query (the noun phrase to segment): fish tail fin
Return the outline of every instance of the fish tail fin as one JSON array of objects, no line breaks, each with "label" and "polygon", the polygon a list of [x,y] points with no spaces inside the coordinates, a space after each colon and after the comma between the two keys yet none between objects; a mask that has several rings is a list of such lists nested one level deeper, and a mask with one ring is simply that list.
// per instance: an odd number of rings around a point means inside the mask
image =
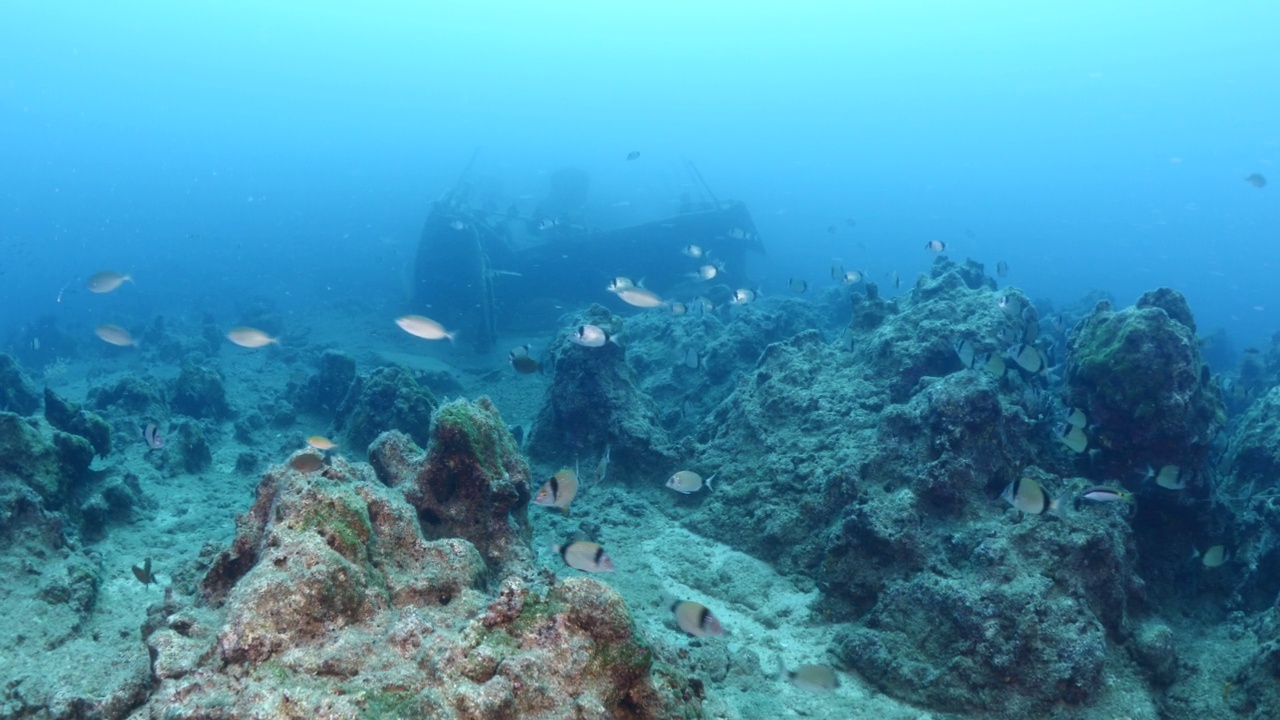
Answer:
[{"label": "fish tail fin", "polygon": [[711,484],[716,474],[713,474],[704,481],[704,482],[709,492],[713,489]]}]

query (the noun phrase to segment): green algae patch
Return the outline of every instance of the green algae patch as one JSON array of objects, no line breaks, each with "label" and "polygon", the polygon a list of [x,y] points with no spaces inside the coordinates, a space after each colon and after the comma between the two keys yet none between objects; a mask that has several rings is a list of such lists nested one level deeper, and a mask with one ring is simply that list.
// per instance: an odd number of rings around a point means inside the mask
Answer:
[{"label": "green algae patch", "polygon": [[367,548],[372,536],[372,525],[365,502],[346,489],[327,488],[324,492],[313,494],[316,489],[312,488],[303,499],[296,527],[303,532],[314,531],[323,537],[331,548],[351,562],[363,563],[367,554]]},{"label": "green algae patch", "polygon": [[[486,398],[473,404],[465,400],[458,400],[442,406],[434,414],[435,438],[437,443],[462,444],[485,473],[495,477],[501,476],[505,459],[518,454],[497,411]],[[454,450],[462,450],[461,446]]]}]

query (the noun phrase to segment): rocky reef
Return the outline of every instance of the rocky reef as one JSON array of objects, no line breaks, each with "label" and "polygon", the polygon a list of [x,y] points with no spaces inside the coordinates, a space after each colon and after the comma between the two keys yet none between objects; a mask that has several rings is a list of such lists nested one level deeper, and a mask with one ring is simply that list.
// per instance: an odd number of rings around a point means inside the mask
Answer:
[{"label": "rocky reef", "polygon": [[696,718],[697,702],[680,699],[669,685],[678,679],[669,669],[654,673],[654,658],[618,593],[591,578],[549,579],[533,572],[520,527],[521,500],[528,500],[527,472],[501,419],[488,401],[451,403],[439,409],[426,455],[400,432],[380,436],[371,451],[375,466],[353,465],[337,456],[305,473],[295,463],[274,467],[263,476],[252,508],[238,520],[235,541],[213,559],[193,596],[175,587],[144,628],[156,685],[148,706],[168,718],[309,716],[314,717],[550,718]]},{"label": "rocky reef", "polygon": [[[344,434],[348,445],[357,448],[367,447],[379,433],[389,430],[400,430],[421,446],[428,445],[431,415],[439,403],[429,389],[420,385],[406,369],[399,367],[381,367],[373,370],[367,377],[359,376],[352,383],[336,413],[334,424],[336,430]],[[334,360],[330,369],[330,385],[335,372],[345,374],[339,369],[333,369],[340,363]],[[320,375],[317,381],[326,376]]]}]

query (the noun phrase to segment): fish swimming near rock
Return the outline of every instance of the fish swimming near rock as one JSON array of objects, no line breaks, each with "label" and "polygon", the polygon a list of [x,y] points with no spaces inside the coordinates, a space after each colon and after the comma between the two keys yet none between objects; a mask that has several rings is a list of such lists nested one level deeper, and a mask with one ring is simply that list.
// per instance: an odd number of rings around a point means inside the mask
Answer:
[{"label": "fish swimming near rock", "polygon": [[727,634],[718,619],[701,603],[687,601],[676,601],[670,608],[675,617],[676,623],[679,628],[690,635],[697,637],[717,637]]},{"label": "fish swimming near rock", "polygon": [[686,470],[675,472],[666,482],[664,486],[683,494],[690,494],[700,491],[704,485],[709,491],[713,489],[711,483],[715,476],[714,474],[704,480],[698,473]]},{"label": "fish swimming near rock", "polygon": [[613,291],[618,297],[626,303],[633,306],[643,308],[653,308],[662,307],[667,304],[655,293],[646,289],[638,287],[630,287]]},{"label": "fish swimming near rock", "polygon": [[743,288],[735,290],[729,302],[732,305],[744,305],[752,302],[757,298],[757,293],[752,290]]},{"label": "fish swimming near rock", "polygon": [[590,573],[603,572],[615,572],[615,566],[603,547],[596,543],[583,540],[569,542],[564,545],[556,545],[552,548],[560,555],[565,564],[575,569]]},{"label": "fish swimming near rock", "polygon": [[681,364],[685,367],[692,370],[705,369],[706,361],[705,356],[700,356],[699,352],[693,348],[688,348],[683,354],[681,358]]},{"label": "fish swimming near rock", "polygon": [[1082,453],[1087,449],[1088,439],[1083,429],[1068,422],[1064,422],[1054,426],[1054,434],[1059,440],[1075,453]]},{"label": "fish swimming near rock", "polygon": [[1036,481],[1030,478],[1021,477],[1009,484],[1001,494],[1001,498],[1020,511],[1031,514],[1060,513],[1063,507],[1058,501],[1049,497]]},{"label": "fish swimming near rock", "polygon": [[1252,186],[1259,189],[1263,188],[1267,185],[1267,181],[1265,177],[1258,173],[1253,173],[1243,179]]},{"label": "fish swimming near rock", "polygon": [[142,565],[133,565],[131,568],[135,578],[144,584],[145,587],[156,581],[152,571],[152,563],[151,558],[147,557]]},{"label": "fish swimming near rock", "polygon": [[948,246],[944,241],[938,240],[932,240],[925,243],[924,248],[930,252],[939,253],[944,252]]},{"label": "fish swimming near rock", "polygon": [[847,270],[842,277],[842,282],[845,284],[855,284],[861,282],[864,276],[860,271],[854,270]]},{"label": "fish swimming near rock", "polygon": [[794,671],[786,669],[779,659],[779,674],[800,689],[820,694],[830,693],[839,687],[839,680],[835,670],[826,665],[818,664],[809,664],[798,666]]},{"label": "fish swimming near rock", "polygon": [[513,349],[509,353],[509,362],[516,371],[521,374],[525,374],[542,373],[542,364],[529,355],[530,346],[526,344]]},{"label": "fish swimming near rock", "polygon": [[87,280],[85,286],[90,292],[98,294],[103,294],[112,292],[116,290],[126,282],[132,282],[133,278],[129,275],[109,270],[105,270],[94,274]]},{"label": "fish swimming near rock", "polygon": [[294,470],[300,473],[307,474],[314,472],[325,466],[326,460],[324,456],[319,453],[312,450],[307,450],[294,455],[289,461],[289,466]]},{"label": "fish swimming near rock", "polygon": [[115,324],[103,324],[94,329],[95,335],[106,343],[120,347],[130,347],[137,346],[138,342],[134,339],[127,329]]},{"label": "fish swimming near rock", "polygon": [[1083,410],[1077,407],[1073,407],[1068,409],[1066,416],[1064,419],[1066,423],[1078,428],[1085,428],[1087,424],[1087,417]]},{"label": "fish swimming near rock", "polygon": [[606,477],[611,457],[611,446],[607,444],[605,450],[598,462],[595,475],[596,483],[598,484],[604,481]]},{"label": "fish swimming near rock", "polygon": [[973,367],[981,370],[997,378],[1003,377],[1007,370],[1006,364],[1001,356],[995,353],[988,352],[974,357]]},{"label": "fish swimming near rock", "polygon": [[808,289],[808,284],[805,280],[797,278],[790,278],[788,284],[790,290],[798,294],[803,294]]},{"label": "fish swimming near rock", "polygon": [[686,256],[691,258],[698,259],[702,258],[707,254],[705,249],[698,245],[694,244],[690,244],[685,246],[681,249],[681,253]]},{"label": "fish swimming near rock", "polygon": [[1209,547],[1201,557],[1203,567],[1210,569],[1220,567],[1229,559],[1229,555],[1226,551],[1224,545],[1219,544]]},{"label": "fish swimming near rock", "polygon": [[1045,368],[1044,358],[1040,351],[1034,346],[1026,343],[1020,343],[1009,348],[1008,355],[1019,367],[1031,374],[1036,374]]},{"label": "fish swimming near rock", "polygon": [[326,437],[317,435],[313,435],[306,438],[307,445],[322,452],[327,452],[337,448],[338,444]]},{"label": "fish swimming near rock", "polygon": [[1186,478],[1179,466],[1170,464],[1162,466],[1157,472],[1148,464],[1144,477],[1144,481],[1154,479],[1158,486],[1170,490],[1178,491],[1187,488]]},{"label": "fish swimming near rock", "polygon": [[159,431],[158,426],[154,423],[148,423],[141,429],[141,434],[145,444],[148,448],[148,452],[160,449],[164,447],[164,441]]},{"label": "fish swimming near rock", "polygon": [[623,276],[618,276],[612,279],[611,279],[606,288],[608,290],[615,293],[621,290],[635,287],[634,283],[630,278]]},{"label": "fish swimming near rock", "polygon": [[455,341],[457,333],[446,330],[439,322],[424,316],[412,314],[399,317],[395,321],[396,325],[409,334],[422,339],[432,340],[448,339],[451,343]]},{"label": "fish swimming near rock", "polygon": [[1007,262],[1003,261],[998,261],[996,265],[997,276],[1002,278],[1007,276],[1009,269]]},{"label": "fish swimming near rock", "polygon": [[593,325],[581,325],[570,335],[570,340],[576,344],[584,347],[593,348],[597,348],[602,347],[613,339],[608,332],[597,326]]},{"label": "fish swimming near rock", "polygon": [[1094,486],[1087,489],[1081,493],[1080,497],[1095,502],[1116,502],[1133,503],[1133,493],[1120,489],[1103,486]]},{"label": "fish swimming near rock", "polygon": [[279,343],[279,340],[256,328],[240,326],[232,328],[226,335],[227,339],[237,346],[250,349],[256,349]]},{"label": "fish swimming near rock", "polygon": [[693,279],[705,281],[713,279],[719,274],[719,268],[713,264],[706,264],[701,266],[695,271],[687,275]]},{"label": "fish swimming near rock", "polygon": [[567,515],[569,506],[575,497],[579,486],[577,472],[572,469],[564,468],[545,482],[534,498],[532,503],[541,506],[558,508]]},{"label": "fish swimming near rock", "polygon": [[686,314],[688,309],[684,303],[674,301],[669,304],[668,308],[673,316],[682,316]]},{"label": "fish swimming near rock", "polygon": [[971,342],[966,339],[959,339],[952,345],[964,368],[972,368],[976,357],[975,350]]}]

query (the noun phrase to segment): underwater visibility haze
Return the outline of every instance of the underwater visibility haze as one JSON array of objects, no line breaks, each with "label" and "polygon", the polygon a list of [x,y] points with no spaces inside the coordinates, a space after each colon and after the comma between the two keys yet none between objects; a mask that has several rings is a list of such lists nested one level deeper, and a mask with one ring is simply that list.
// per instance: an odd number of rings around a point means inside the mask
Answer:
[{"label": "underwater visibility haze", "polygon": [[0,718],[1280,718],[1280,297],[1276,294],[1280,127],[1274,3],[618,2],[20,2],[0,7]]}]

